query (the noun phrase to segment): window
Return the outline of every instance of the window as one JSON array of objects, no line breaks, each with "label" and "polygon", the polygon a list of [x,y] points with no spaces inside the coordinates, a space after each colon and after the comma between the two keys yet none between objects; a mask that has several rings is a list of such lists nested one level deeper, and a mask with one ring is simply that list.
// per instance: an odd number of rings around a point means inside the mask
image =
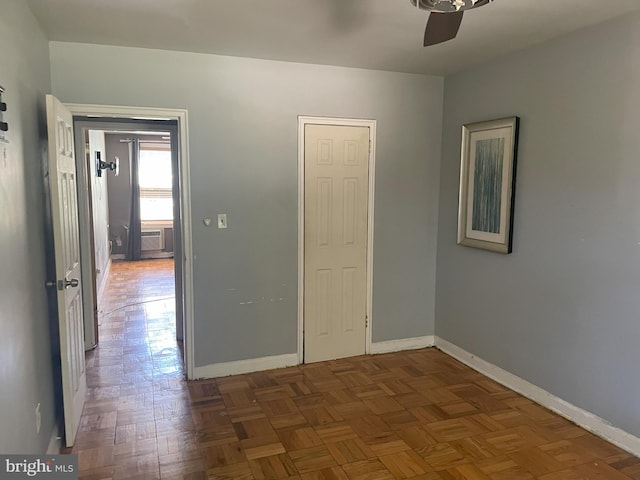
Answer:
[{"label": "window", "polygon": [[140,212],[140,220],[144,222],[155,221],[173,221],[172,173],[171,151],[162,145],[147,146],[143,143],[140,147],[139,166]]}]

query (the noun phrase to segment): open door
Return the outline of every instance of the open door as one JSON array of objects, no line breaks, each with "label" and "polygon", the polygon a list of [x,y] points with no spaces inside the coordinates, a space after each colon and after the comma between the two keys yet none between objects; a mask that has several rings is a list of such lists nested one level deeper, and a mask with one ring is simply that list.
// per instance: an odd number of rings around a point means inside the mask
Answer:
[{"label": "open door", "polygon": [[48,282],[48,286],[56,288],[57,294],[61,360],[61,368],[66,446],[72,446],[78,429],[87,390],[84,346],[82,293],[78,217],[78,207],[76,165],[74,157],[73,124],[72,115],[53,95],[46,96],[50,187],[56,271],[56,282]]}]

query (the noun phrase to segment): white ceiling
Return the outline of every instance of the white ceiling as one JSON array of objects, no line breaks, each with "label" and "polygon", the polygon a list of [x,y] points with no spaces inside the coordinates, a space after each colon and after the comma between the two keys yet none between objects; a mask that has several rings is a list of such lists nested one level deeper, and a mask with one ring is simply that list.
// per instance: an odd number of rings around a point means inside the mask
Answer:
[{"label": "white ceiling", "polygon": [[458,37],[453,41],[427,48],[421,46],[428,13],[418,10],[405,0],[27,0],[50,40],[141,47],[206,53],[427,74],[449,74],[508,52],[515,51],[569,32],[636,10],[640,10],[640,0],[495,0],[492,4],[466,13]]}]

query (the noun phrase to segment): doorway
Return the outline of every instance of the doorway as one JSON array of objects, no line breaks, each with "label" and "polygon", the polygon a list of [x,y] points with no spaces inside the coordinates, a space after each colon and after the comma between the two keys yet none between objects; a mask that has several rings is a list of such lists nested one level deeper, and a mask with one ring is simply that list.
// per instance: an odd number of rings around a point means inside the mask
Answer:
[{"label": "doorway", "polygon": [[[76,151],[87,155],[77,155],[85,161],[79,161],[78,182],[88,186],[87,191],[79,190],[81,246],[87,254],[83,263],[86,278],[93,278],[94,288],[88,288],[83,296],[88,344],[93,334],[94,345],[99,343],[97,323],[100,290],[104,291],[106,279],[98,279],[98,275],[108,276],[110,267],[102,268],[98,265],[95,245],[97,237],[102,238],[100,244],[108,244],[109,260],[139,260],[160,257],[165,277],[167,262],[171,263],[172,281],[175,277],[175,339],[184,340],[182,358],[188,379],[193,371],[191,230],[189,196],[189,169],[186,125],[186,112],[182,110],[164,110],[148,108],[68,104],[67,108],[73,113],[76,136]],[[124,221],[117,221],[110,215],[106,243],[94,223],[96,206],[93,202],[96,196],[92,189],[94,183],[113,181],[117,169],[121,181],[127,176],[120,173],[132,172],[129,156],[121,152],[133,152],[138,155],[136,173],[144,172],[142,185],[137,179],[126,178],[125,183],[135,185],[137,191],[127,196],[138,213],[138,235],[130,233],[135,227],[130,216]],[[104,149],[93,148],[88,140],[100,134],[105,138]],[[125,150],[108,152],[109,139]],[[171,171],[168,185],[167,171]],[[103,190],[105,185],[97,187]]]},{"label": "doorway", "polygon": [[[85,283],[87,296],[92,295],[95,308],[92,319],[91,312],[85,312],[85,341],[87,349],[94,348],[99,341],[101,322],[110,321],[106,305],[118,304],[113,298],[105,300],[105,290],[109,281],[117,280],[127,289],[123,292],[120,309],[126,307],[126,297],[137,303],[143,297],[145,302],[160,301],[175,303],[176,295],[174,277],[174,234],[180,234],[174,227],[175,196],[180,197],[173,187],[174,167],[178,162],[172,139],[176,134],[175,125],[162,123],[129,125],[120,122],[110,123],[76,120],[76,137],[84,137],[88,177],[89,218],[92,253],[88,263],[93,263],[94,278]],[[176,332],[173,336],[179,341],[183,341],[181,316],[176,316],[172,330]],[[170,266],[172,287],[167,289],[167,270]],[[138,271],[144,271],[144,276],[131,274]],[[175,305],[171,305],[170,312],[175,312]],[[114,294],[113,285],[108,292]]]},{"label": "doorway", "polygon": [[359,355],[369,352],[371,340],[371,300],[372,278],[375,121],[308,117],[299,117],[299,359],[301,363],[307,363]]}]

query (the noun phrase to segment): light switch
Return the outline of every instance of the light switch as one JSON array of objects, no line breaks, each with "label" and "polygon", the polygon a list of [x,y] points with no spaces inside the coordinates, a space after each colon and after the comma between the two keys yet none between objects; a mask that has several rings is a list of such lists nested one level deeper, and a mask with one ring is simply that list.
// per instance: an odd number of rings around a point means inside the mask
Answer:
[{"label": "light switch", "polygon": [[217,218],[218,222],[218,228],[221,229],[226,229],[227,227],[227,215],[225,214],[218,214]]}]

